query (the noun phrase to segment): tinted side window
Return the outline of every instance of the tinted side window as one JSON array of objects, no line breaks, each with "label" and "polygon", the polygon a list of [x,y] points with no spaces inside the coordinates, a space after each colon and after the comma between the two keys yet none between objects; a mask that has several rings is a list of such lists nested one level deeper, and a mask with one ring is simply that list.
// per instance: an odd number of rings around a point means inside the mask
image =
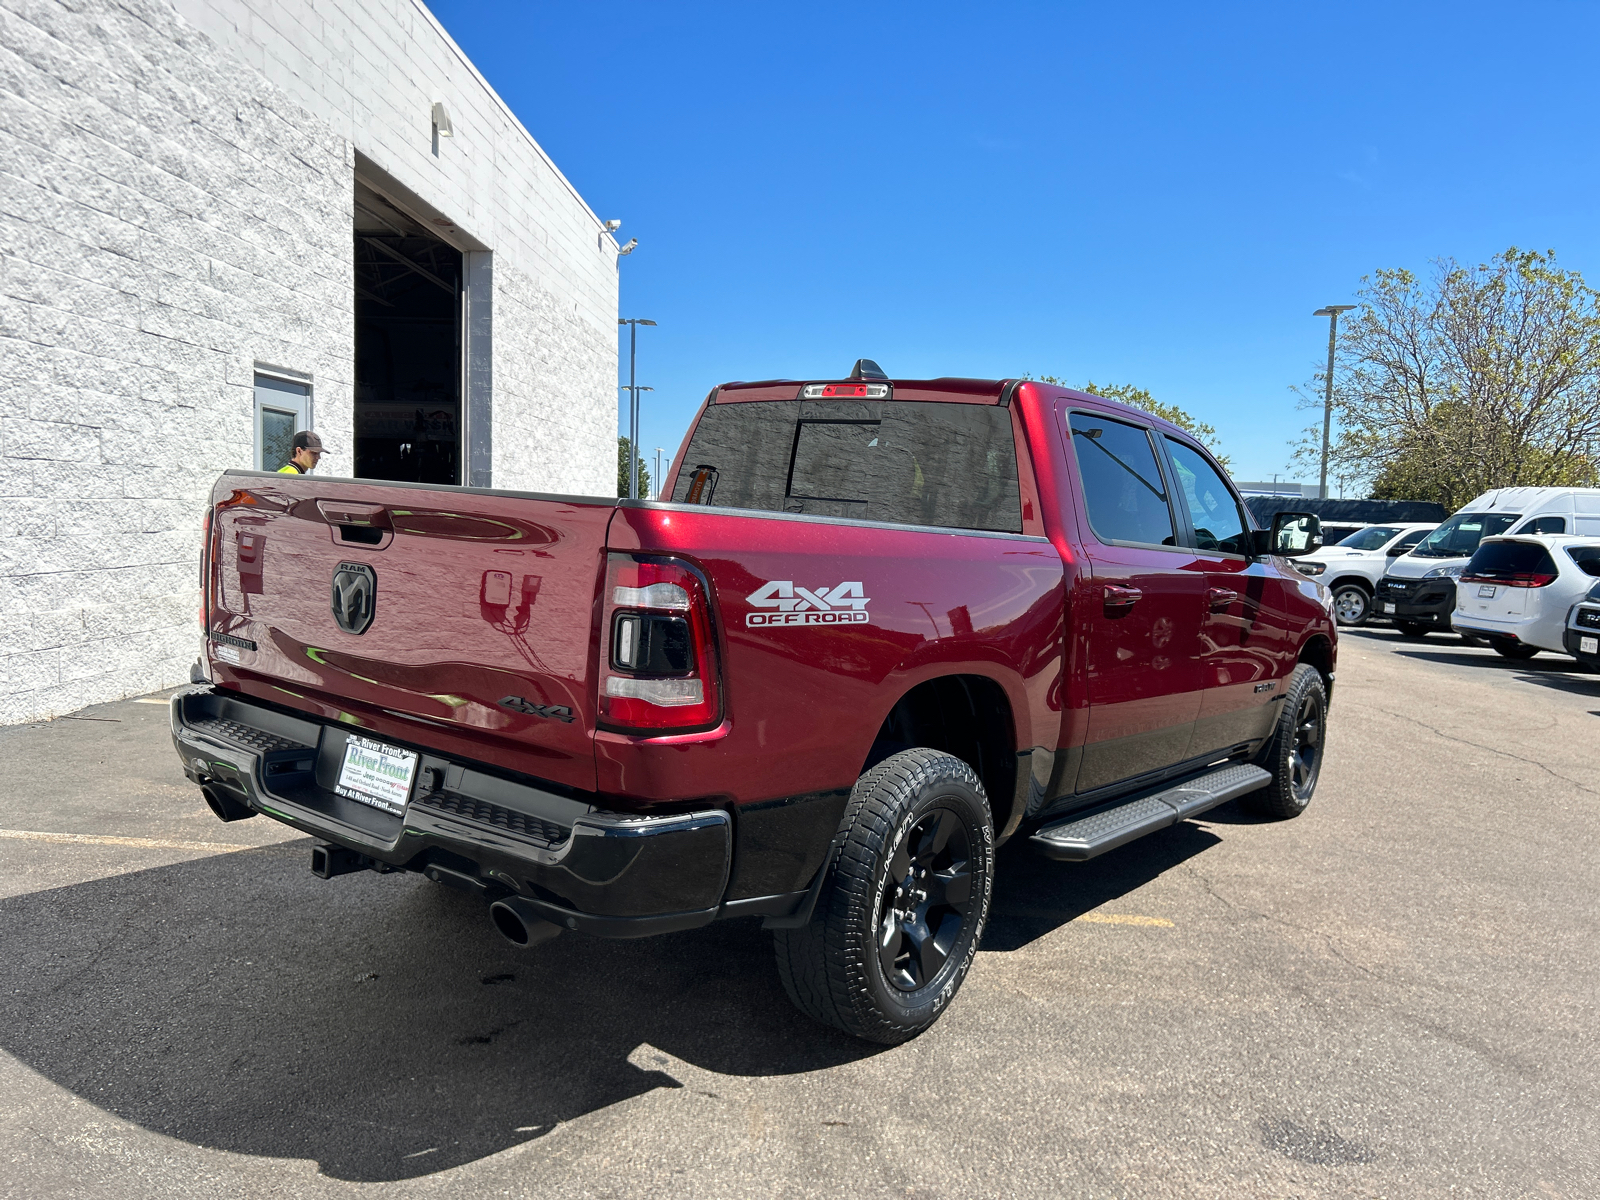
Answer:
[{"label": "tinted side window", "polygon": [[1396,543],[1396,547],[1410,549],[1416,545],[1432,531],[1424,529],[1422,530],[1415,530],[1407,534]]},{"label": "tinted side window", "polygon": [[1600,576],[1600,546],[1572,546],[1567,548],[1567,554],[1585,574],[1592,576]]},{"label": "tinted side window", "polygon": [[1238,503],[1231,490],[1208,461],[1188,446],[1169,438],[1168,443],[1175,465],[1179,492],[1187,508],[1195,534],[1197,549],[1245,555],[1249,549],[1245,523]]},{"label": "tinted side window", "polygon": [[884,402],[768,401],[711,405],[698,422],[672,496],[676,501],[769,511],[858,518],[893,523],[1014,532],[1022,530],[1015,446],[1009,410],[993,405],[890,400]]},{"label": "tinted side window", "polygon": [[1545,516],[1532,519],[1517,532],[1535,534],[1564,534],[1566,530],[1566,523],[1564,518],[1559,516]]},{"label": "tinted side window", "polygon": [[1091,528],[1099,539],[1107,543],[1126,542],[1171,546],[1177,542],[1162,475],[1147,430],[1095,414],[1076,412],[1070,414],[1071,439],[1084,489]]}]

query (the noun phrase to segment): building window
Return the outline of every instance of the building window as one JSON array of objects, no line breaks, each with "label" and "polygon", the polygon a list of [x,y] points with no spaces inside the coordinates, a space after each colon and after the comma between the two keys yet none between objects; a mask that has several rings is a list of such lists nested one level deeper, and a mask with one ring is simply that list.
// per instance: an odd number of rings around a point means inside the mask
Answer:
[{"label": "building window", "polygon": [[275,472],[288,463],[292,454],[292,438],[297,431],[311,429],[311,390],[308,384],[296,383],[258,374],[255,378],[255,469]]}]

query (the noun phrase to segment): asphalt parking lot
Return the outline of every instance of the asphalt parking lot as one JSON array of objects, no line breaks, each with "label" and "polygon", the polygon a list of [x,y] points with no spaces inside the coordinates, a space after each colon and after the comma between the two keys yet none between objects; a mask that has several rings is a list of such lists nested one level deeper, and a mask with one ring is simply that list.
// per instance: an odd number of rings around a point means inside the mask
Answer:
[{"label": "asphalt parking lot", "polygon": [[1232,805],[1076,868],[1002,851],[993,919],[970,977],[948,1015],[924,1037],[894,1050],[865,1045],[810,1024],[787,1004],[755,921],[624,944],[569,937],[520,953],[494,934],[481,903],[413,876],[312,877],[307,840],[266,819],[220,825],[179,771],[160,703],[125,701],[38,726],[0,729],[0,965],[0,1196],[840,1196],[1590,1197],[1600,1192],[1600,1100],[1596,732],[1600,732],[1600,680],[1551,655],[1516,664],[1449,638],[1412,643],[1375,628],[1344,637],[1324,774],[1314,806],[1296,822],[1261,824]]}]

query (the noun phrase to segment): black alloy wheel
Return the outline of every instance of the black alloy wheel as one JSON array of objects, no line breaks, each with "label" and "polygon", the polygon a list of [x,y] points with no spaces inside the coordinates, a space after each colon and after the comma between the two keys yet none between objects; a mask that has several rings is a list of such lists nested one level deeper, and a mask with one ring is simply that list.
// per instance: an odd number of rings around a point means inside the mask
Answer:
[{"label": "black alloy wheel", "polygon": [[1365,588],[1356,583],[1345,583],[1336,588],[1333,594],[1333,613],[1339,626],[1359,626],[1364,624],[1371,612],[1372,598]]},{"label": "black alloy wheel", "polygon": [[1323,699],[1320,689],[1308,689],[1303,694],[1295,720],[1294,739],[1291,754],[1291,776],[1294,795],[1304,803],[1309,803],[1320,772],[1325,731],[1325,719]]},{"label": "black alloy wheel", "polygon": [[906,1041],[931,1026],[951,1002],[976,957],[991,896],[994,855],[993,821],[984,787],[969,764],[949,754],[923,747],[899,752],[863,773],[852,791],[810,921],[796,928],[776,926],[774,939],[779,975],[791,1000],[807,1016],[866,1040],[892,1045]]},{"label": "black alloy wheel", "polygon": [[972,910],[971,842],[962,820],[950,809],[940,807],[923,814],[901,842],[890,863],[878,903],[878,959],[886,980],[902,992],[916,992],[937,976],[949,957]]},{"label": "black alloy wheel", "polygon": [[1319,778],[1326,732],[1327,693],[1321,676],[1312,665],[1301,663],[1291,674],[1274,733],[1256,761],[1273,775],[1269,784],[1243,798],[1243,804],[1260,815],[1281,819],[1299,816],[1310,804]]}]

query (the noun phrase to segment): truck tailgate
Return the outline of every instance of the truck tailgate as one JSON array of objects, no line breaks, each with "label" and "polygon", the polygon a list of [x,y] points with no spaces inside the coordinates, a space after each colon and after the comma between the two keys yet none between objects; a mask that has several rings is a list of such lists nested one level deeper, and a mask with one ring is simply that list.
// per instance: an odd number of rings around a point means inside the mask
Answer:
[{"label": "truck tailgate", "polygon": [[214,489],[207,650],[214,679],[258,697],[364,727],[402,742],[413,739],[581,789],[594,788],[591,634],[607,527],[615,506],[605,501],[249,473],[228,473]]}]

